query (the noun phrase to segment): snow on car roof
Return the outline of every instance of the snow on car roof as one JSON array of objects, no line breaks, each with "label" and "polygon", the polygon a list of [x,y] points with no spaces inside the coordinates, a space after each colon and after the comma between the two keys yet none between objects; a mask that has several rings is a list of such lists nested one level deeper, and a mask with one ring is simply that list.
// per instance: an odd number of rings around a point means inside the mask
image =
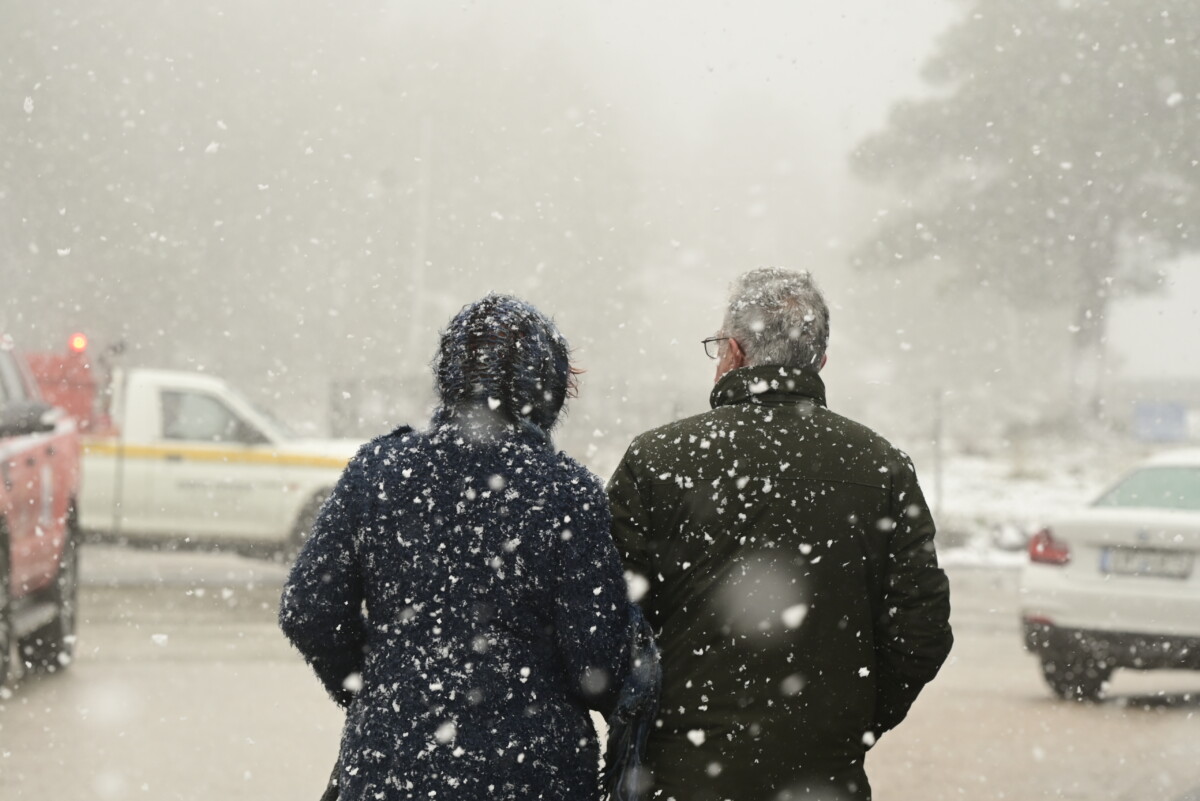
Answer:
[{"label": "snow on car roof", "polygon": [[1162,452],[1151,457],[1142,462],[1142,466],[1161,466],[1165,465],[1186,466],[1200,466],[1200,449],[1190,448]]}]

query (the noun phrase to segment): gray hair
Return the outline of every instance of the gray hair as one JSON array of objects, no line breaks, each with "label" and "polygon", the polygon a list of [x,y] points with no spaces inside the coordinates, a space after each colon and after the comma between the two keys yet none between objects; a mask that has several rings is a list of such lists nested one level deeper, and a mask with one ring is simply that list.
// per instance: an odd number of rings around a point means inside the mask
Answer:
[{"label": "gray hair", "polygon": [[737,341],[746,357],[748,366],[771,365],[819,370],[828,345],[829,333],[829,310],[821,293],[808,272],[775,267],[754,269],[740,276],[732,286],[722,333]]}]

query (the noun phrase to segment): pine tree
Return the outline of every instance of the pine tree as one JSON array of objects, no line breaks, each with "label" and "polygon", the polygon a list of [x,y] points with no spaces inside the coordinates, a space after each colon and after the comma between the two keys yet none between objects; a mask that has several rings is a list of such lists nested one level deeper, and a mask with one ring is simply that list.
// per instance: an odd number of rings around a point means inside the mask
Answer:
[{"label": "pine tree", "polygon": [[892,182],[904,199],[886,214],[856,257],[864,265],[889,265],[940,261],[951,265],[958,280],[986,285],[1019,307],[1070,307],[1073,340],[1070,390],[1081,411],[1097,413],[1106,341],[1106,313],[1114,296],[1154,289],[1165,261],[1195,249],[1200,237],[1200,6],[1185,0],[970,0],[960,21],[945,33],[922,75],[934,90],[926,97],[895,105],[886,128],[862,141],[851,159],[858,173],[871,180]]}]

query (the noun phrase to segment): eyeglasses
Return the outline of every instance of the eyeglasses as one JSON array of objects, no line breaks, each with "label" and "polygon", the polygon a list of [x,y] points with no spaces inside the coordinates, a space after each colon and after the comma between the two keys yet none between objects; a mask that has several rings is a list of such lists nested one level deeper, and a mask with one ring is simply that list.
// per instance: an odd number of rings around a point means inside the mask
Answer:
[{"label": "eyeglasses", "polygon": [[732,337],[722,337],[714,336],[702,340],[706,355],[711,359],[717,359],[719,356],[719,343],[726,340],[732,339]]}]

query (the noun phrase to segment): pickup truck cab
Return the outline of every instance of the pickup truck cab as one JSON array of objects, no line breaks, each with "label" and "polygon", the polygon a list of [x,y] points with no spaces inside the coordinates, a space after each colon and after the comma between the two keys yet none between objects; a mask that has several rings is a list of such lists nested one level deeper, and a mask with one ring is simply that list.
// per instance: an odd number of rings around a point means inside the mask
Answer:
[{"label": "pickup truck cab", "polygon": [[75,632],[79,534],[76,513],[80,484],[80,441],[74,420],[42,399],[25,363],[6,338],[0,337],[0,685],[8,679],[15,647],[27,670],[53,671],[66,667],[72,659]]},{"label": "pickup truck cab", "polygon": [[202,373],[144,369],[115,370],[106,392],[107,406],[100,415],[111,427],[84,438],[84,488],[80,504],[82,530],[121,540],[165,539],[190,544],[229,545],[245,550],[291,555],[299,548],[322,504],[360,443],[353,440],[301,439],[218,377]]}]

